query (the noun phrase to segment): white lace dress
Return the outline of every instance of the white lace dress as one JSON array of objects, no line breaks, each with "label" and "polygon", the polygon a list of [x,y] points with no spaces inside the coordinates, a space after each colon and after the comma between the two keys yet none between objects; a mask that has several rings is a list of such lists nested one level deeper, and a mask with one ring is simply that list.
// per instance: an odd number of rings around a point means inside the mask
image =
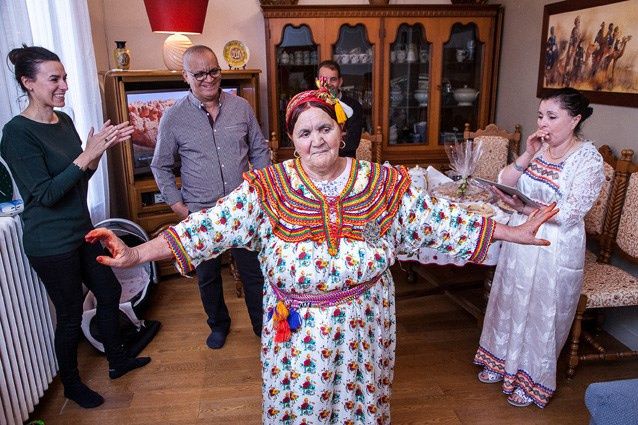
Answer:
[{"label": "white lace dress", "polygon": [[[503,392],[510,394],[518,386],[540,407],[544,407],[556,390],[556,362],[569,333],[577,305],[582,284],[585,248],[584,217],[598,197],[604,178],[602,158],[591,142],[586,142],[559,164],[550,162],[539,152],[518,181],[517,186],[527,196],[544,204],[556,202],[560,212],[552,221],[541,226],[537,236],[552,241],[549,247],[528,246],[503,243],[491,290],[479,347],[473,362],[504,375]],[[527,220],[524,215],[514,213],[509,225],[517,225]]]}]

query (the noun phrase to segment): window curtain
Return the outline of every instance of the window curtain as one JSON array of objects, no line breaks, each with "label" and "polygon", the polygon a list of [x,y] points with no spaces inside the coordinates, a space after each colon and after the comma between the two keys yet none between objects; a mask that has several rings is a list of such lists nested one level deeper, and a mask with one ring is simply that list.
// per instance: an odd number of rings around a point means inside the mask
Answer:
[{"label": "window curtain", "polygon": [[[103,124],[103,115],[87,0],[0,0],[0,15],[5,34],[1,43],[3,62],[9,50],[22,44],[42,46],[56,53],[65,67],[68,77],[69,90],[66,95],[66,105],[64,109],[73,119],[77,130],[84,143],[91,127],[97,129]],[[104,155],[96,172],[90,180],[88,198],[89,209],[94,224],[109,217],[109,200],[106,155]],[[0,100],[7,100],[2,107],[0,119],[2,125],[26,106],[25,97],[21,103],[15,101],[22,93],[13,77],[12,70],[5,65],[3,71],[3,86],[0,90]]]},{"label": "window curtain", "polygon": [[26,4],[22,1],[10,0],[0,0],[0,129],[14,116],[18,114],[27,104],[26,98],[15,79],[12,69],[6,64],[8,63],[7,56],[10,50],[24,43],[28,45],[32,44],[32,40],[31,35]]}]

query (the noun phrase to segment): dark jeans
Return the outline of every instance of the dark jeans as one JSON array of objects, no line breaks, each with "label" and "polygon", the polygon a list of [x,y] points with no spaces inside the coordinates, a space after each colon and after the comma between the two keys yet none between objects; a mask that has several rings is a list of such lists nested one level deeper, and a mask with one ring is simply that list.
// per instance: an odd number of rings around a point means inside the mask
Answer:
[{"label": "dark jeans", "polygon": [[95,295],[97,302],[96,315],[97,325],[102,336],[106,354],[110,364],[116,363],[124,357],[119,328],[119,303],[121,287],[111,269],[96,262],[96,257],[104,253],[100,244],[83,243],[80,247],[73,251],[57,255],[40,257],[29,256],[30,263],[42,281],[55,308],[57,321],[55,332],[55,351],[59,366],[61,380],[65,386],[79,381],[79,373],[77,367],[77,351],[80,338],[84,296],[82,284],[84,283]]},{"label": "dark jeans", "polygon": [[[231,320],[224,300],[221,273],[221,259],[218,257],[201,263],[195,270],[198,278],[200,294],[204,309],[208,317],[207,322],[211,330],[217,331],[228,332]],[[254,331],[257,335],[261,334],[263,316],[262,295],[264,280],[261,271],[257,253],[246,249],[232,248],[231,252],[243,283],[245,300],[249,315]]]}]

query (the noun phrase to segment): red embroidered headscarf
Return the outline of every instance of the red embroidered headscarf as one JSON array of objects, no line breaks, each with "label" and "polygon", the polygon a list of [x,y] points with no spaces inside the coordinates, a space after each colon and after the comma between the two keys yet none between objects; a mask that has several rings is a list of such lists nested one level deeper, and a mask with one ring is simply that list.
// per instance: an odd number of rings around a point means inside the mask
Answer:
[{"label": "red embroidered headscarf", "polygon": [[333,111],[336,118],[337,123],[341,125],[352,115],[352,108],[339,100],[330,90],[326,84],[327,79],[323,78],[315,81],[319,89],[313,90],[308,90],[297,94],[288,102],[285,119],[286,129],[289,134],[292,133],[291,122],[295,110],[300,106],[307,103],[312,102],[318,103]]}]

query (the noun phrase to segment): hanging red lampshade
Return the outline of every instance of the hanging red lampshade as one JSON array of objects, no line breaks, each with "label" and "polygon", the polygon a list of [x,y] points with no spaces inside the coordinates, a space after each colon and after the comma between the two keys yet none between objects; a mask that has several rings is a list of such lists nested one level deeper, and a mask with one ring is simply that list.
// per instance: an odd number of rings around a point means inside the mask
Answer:
[{"label": "hanging red lampshade", "polygon": [[152,31],[160,33],[174,33],[165,40],[163,53],[166,66],[172,70],[182,70],[182,57],[185,50],[193,44],[185,34],[202,34],[208,4],[208,0],[144,0],[145,5]]}]

